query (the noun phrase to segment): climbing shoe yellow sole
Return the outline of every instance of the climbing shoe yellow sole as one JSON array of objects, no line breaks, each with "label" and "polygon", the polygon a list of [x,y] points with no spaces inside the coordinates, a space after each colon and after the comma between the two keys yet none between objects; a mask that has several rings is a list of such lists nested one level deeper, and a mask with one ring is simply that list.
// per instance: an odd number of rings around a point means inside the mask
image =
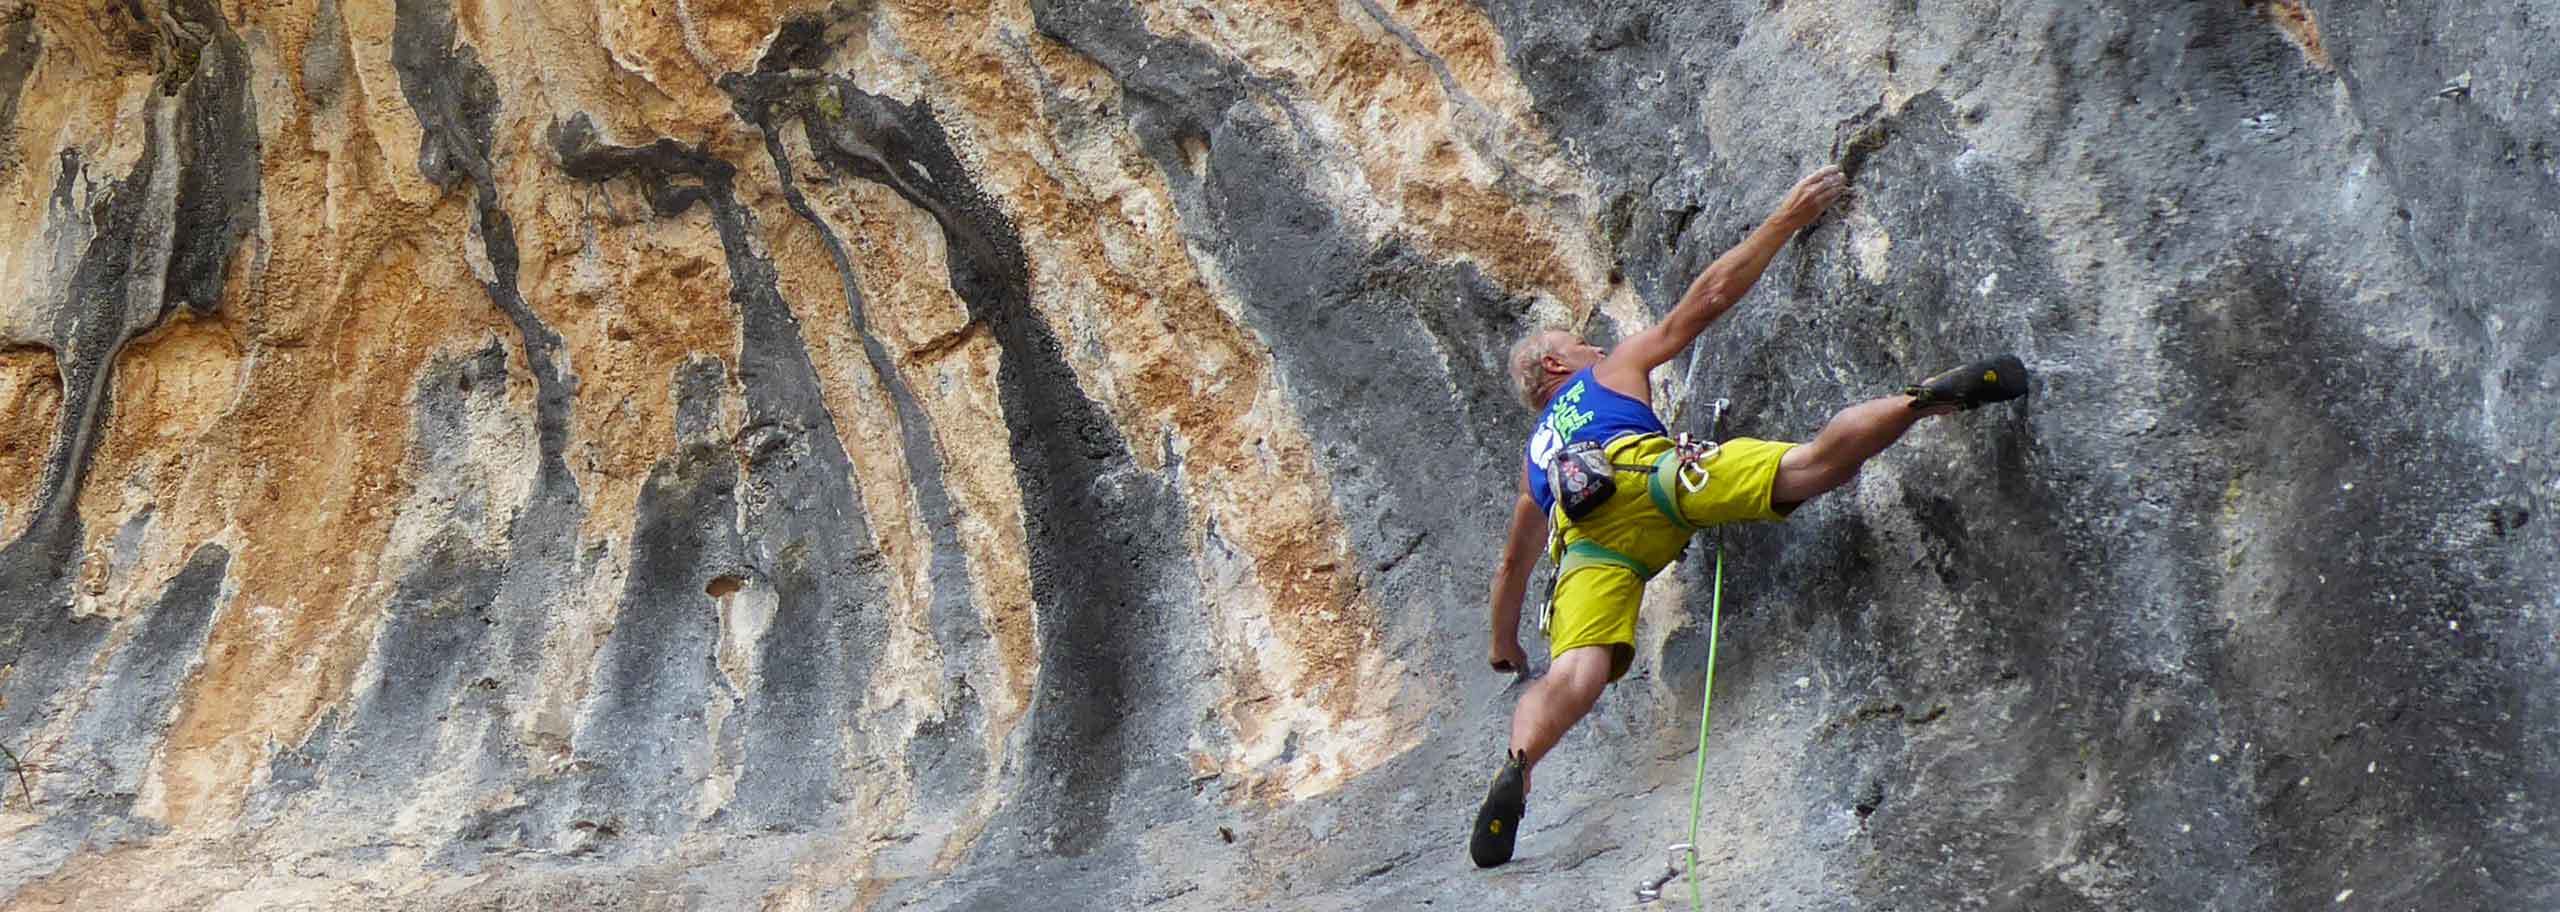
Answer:
[{"label": "climbing shoe yellow sole", "polygon": [[1513,856],[1518,828],[1525,811],[1526,760],[1524,755],[1515,752],[1508,757],[1478,813],[1471,835],[1470,852],[1473,861],[1479,868],[1489,868],[1508,862]]},{"label": "climbing shoe yellow sole", "polygon": [[2015,355],[2005,354],[1934,375],[1919,383],[1907,387],[1901,392],[1912,397],[1910,406],[1915,409],[1953,405],[1963,410],[2024,397],[2029,391],[2029,371]]}]

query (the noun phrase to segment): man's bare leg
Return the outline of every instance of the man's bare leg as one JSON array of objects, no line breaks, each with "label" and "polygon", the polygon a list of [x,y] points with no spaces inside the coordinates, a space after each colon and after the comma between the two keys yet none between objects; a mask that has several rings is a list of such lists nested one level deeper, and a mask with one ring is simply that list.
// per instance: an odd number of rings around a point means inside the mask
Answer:
[{"label": "man's bare leg", "polygon": [[1533,767],[1593,707],[1608,682],[1611,665],[1611,646],[1586,646],[1569,650],[1555,660],[1548,672],[1534,683],[1515,707],[1509,749],[1525,756],[1528,765]]},{"label": "man's bare leg", "polygon": [[1922,418],[1955,412],[1953,405],[1914,410],[1910,395],[1895,395],[1863,402],[1837,413],[1809,443],[1791,449],[1781,458],[1772,489],[1771,502],[1783,505],[1800,504],[1850,481],[1864,463],[1898,440]]},{"label": "man's bare leg", "polygon": [[1480,808],[1470,838],[1470,856],[1480,868],[1506,863],[1512,856],[1529,789],[1529,771],[1593,706],[1608,682],[1612,663],[1611,646],[1575,647],[1557,658],[1547,674],[1534,683],[1515,709],[1510,750],[1516,759],[1508,759]]}]

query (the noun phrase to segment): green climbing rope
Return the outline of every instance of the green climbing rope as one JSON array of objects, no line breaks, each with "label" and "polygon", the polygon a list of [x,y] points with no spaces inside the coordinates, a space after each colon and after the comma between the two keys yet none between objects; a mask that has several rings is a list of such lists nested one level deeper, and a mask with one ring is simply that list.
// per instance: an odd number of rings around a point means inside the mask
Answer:
[{"label": "green climbing rope", "polygon": [[[1696,765],[1693,780],[1690,821],[1687,841],[1685,877],[1689,883],[1692,910],[1703,909],[1702,888],[1696,872],[1699,832],[1703,809],[1703,792],[1712,702],[1712,689],[1720,627],[1721,595],[1723,563],[1723,532],[1718,530],[1715,537],[1715,552],[1709,628],[1709,646],[1701,695],[1701,715]],[[1711,443],[1722,439],[1724,417],[1731,404],[1729,399],[1718,398],[1712,402],[1707,432]],[[1687,387],[1671,408],[1675,412],[1694,395],[1701,355],[1692,353]]]},{"label": "green climbing rope", "polygon": [[1719,531],[1717,539],[1707,658],[1701,697],[1701,717],[1689,823],[1686,878],[1690,889],[1693,910],[1703,909],[1700,881],[1696,873],[1699,833],[1702,814],[1704,776],[1706,771],[1709,724],[1711,719],[1712,689],[1719,635],[1722,570],[1722,535]]}]

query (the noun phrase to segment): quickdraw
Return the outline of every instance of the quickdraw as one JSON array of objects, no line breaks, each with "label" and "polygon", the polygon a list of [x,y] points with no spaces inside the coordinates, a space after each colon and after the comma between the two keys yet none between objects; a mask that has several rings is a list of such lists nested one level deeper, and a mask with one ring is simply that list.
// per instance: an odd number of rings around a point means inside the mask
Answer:
[{"label": "quickdraw", "polygon": [[1704,465],[1718,453],[1722,444],[1713,439],[1712,435],[1721,432],[1723,417],[1732,404],[1730,398],[1718,398],[1709,404],[1708,426],[1711,430],[1710,438],[1703,441],[1684,431],[1677,439],[1675,452],[1681,453],[1681,467],[1678,479],[1684,491],[1694,493],[1704,490],[1709,481],[1709,474]]},{"label": "quickdraw", "polygon": [[1719,443],[1695,439],[1691,434],[1684,432],[1676,439],[1674,452],[1677,456],[1678,467],[1676,475],[1683,492],[1695,493],[1705,490],[1710,480],[1710,475],[1705,464],[1714,458],[1721,447]]},{"label": "quickdraw", "polygon": [[1668,847],[1669,865],[1663,873],[1643,882],[1634,891],[1638,903],[1650,903],[1661,900],[1663,886],[1681,876],[1684,870],[1684,862],[1693,853],[1694,847],[1686,842]]}]

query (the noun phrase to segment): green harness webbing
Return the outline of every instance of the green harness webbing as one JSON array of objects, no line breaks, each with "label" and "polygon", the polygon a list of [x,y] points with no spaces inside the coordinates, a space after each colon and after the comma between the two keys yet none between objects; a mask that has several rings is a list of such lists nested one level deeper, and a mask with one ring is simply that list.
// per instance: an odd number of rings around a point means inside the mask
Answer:
[{"label": "green harness webbing", "polygon": [[1657,570],[1628,555],[1601,545],[1589,539],[1575,541],[1566,546],[1558,568],[1557,579],[1560,581],[1575,571],[1594,564],[1609,564],[1623,567],[1634,572],[1643,579],[1650,580]]},{"label": "green harness webbing", "polygon": [[1679,511],[1677,497],[1672,487],[1679,472],[1679,464],[1682,454],[1678,447],[1666,451],[1652,466],[1648,481],[1648,492],[1656,509],[1684,533],[1694,534],[1701,528],[1691,522]]}]

